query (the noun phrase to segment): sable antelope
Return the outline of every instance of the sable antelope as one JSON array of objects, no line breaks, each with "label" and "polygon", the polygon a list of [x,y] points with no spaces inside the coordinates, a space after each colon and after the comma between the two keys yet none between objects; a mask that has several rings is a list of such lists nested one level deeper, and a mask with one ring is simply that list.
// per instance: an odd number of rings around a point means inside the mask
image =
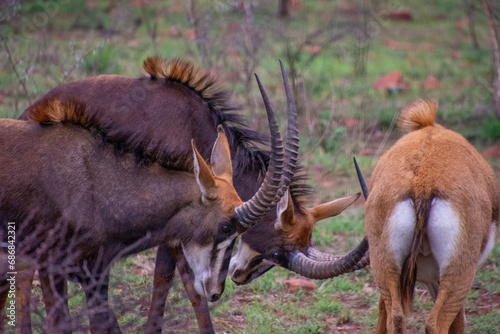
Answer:
[{"label": "sable antelope", "polygon": [[370,248],[370,262],[376,282],[380,290],[379,315],[376,333],[404,333],[406,329],[406,317],[412,309],[415,282],[419,281],[427,288],[435,303],[425,323],[425,333],[463,333],[465,325],[464,303],[479,264],[484,261],[493,246],[495,231],[499,216],[499,192],[497,180],[491,168],[481,155],[462,136],[435,123],[435,117],[438,107],[437,103],[418,100],[402,111],[398,123],[401,129],[409,132],[380,158],[370,179],[370,191],[365,208],[365,225]]},{"label": "sable antelope", "polygon": [[[211,169],[205,162],[192,142],[191,159],[178,157],[174,164],[167,167],[161,163],[169,158],[157,149],[147,162],[133,153],[115,151],[124,147],[115,138],[130,138],[129,145],[139,147],[146,144],[127,133],[112,133],[109,124],[86,113],[84,103],[70,99],[63,103],[50,99],[32,108],[31,117],[35,122],[4,119],[0,121],[0,163],[4,166],[0,174],[0,229],[3,243],[11,243],[8,239],[10,222],[16,222],[16,255],[34,258],[40,273],[49,283],[48,306],[49,332],[71,331],[71,324],[67,325],[69,312],[65,300],[65,279],[69,278],[82,284],[87,300],[91,333],[120,332],[117,322],[107,303],[108,276],[111,263],[117,259],[163,243],[175,249],[181,246],[192,275],[194,291],[210,301],[218,300],[223,291],[231,253],[236,237],[255,223],[274,203],[288,186],[288,181],[281,178],[284,171],[293,176],[289,163],[290,153],[283,154],[282,143],[277,123],[272,109],[268,108],[272,149],[270,166],[260,189],[248,202],[242,202],[232,184],[232,167],[229,144],[222,126],[218,126],[218,135],[211,153]],[[287,149],[298,144],[291,137],[287,142]],[[7,277],[2,277],[1,287],[7,286]],[[6,293],[2,293],[1,303],[5,304]],[[102,137],[104,144],[96,140],[95,136]],[[0,260],[6,261],[3,253]]]},{"label": "sable antelope", "polygon": [[[233,164],[234,186],[241,198],[246,201],[256,193],[266,172],[269,161],[268,153],[257,148],[267,140],[262,134],[249,130],[238,115],[234,114],[226,98],[227,94],[218,88],[207,72],[195,68],[191,63],[179,60],[164,63],[160,58],[148,58],[144,63],[144,68],[150,76],[145,78],[130,78],[113,75],[105,75],[59,86],[55,88],[25,111],[22,118],[29,119],[33,107],[49,98],[80,98],[87,103],[87,112],[113,126],[111,133],[121,130],[132,131],[137,127],[142,129],[141,138],[168,152],[170,157],[184,156],[189,149],[182,142],[181,138],[193,137],[202,156],[208,160],[210,153],[209,143],[215,138],[217,125],[222,125],[228,138]],[[304,200],[310,190],[304,183],[302,177],[295,177],[288,193],[286,207],[297,212],[282,222],[283,228],[275,229],[276,213],[274,209],[256,222],[256,226],[245,232],[255,244],[248,247],[245,239],[240,242],[241,249],[257,249],[259,253],[238,254],[238,265],[243,266],[238,271],[244,278],[240,281],[235,274],[232,279],[240,283],[247,283],[273,267],[273,263],[287,264],[277,260],[287,258],[288,254],[309,245],[313,226],[310,212],[303,208]],[[161,332],[161,320],[168,291],[171,285],[176,266],[180,273],[196,314],[200,330],[207,333],[213,332],[206,300],[193,290],[189,267],[184,265],[182,249],[163,245],[159,247],[155,269],[153,298],[146,332]],[[357,195],[318,208],[315,217],[320,213],[324,216],[337,214],[356,199]],[[283,70],[289,108],[295,109],[286,74]],[[151,155],[146,146],[134,150],[147,157]],[[289,137],[297,138],[296,130],[289,126]],[[99,106],[104,102],[112,107],[104,109]],[[239,268],[233,265],[234,270]]]}]

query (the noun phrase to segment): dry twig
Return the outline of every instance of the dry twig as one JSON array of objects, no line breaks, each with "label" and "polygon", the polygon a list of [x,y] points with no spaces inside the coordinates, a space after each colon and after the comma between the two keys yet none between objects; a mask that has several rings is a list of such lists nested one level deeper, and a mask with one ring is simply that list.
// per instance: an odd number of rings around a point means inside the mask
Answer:
[{"label": "dry twig", "polygon": [[7,54],[10,65],[16,76],[18,80],[18,81],[22,88],[25,94],[28,101],[29,105],[31,105],[31,100],[28,93],[26,85],[26,80],[21,78],[21,77],[13,60],[11,52],[8,45],[6,37],[1,33],[0,32],[0,37],[2,41],[5,50]]},{"label": "dry twig", "polygon": [[481,0],[481,2],[485,11],[485,14],[488,20],[490,31],[491,42],[493,50],[494,63],[497,71],[496,89],[493,93],[493,97],[495,104],[497,117],[500,117],[500,64],[499,47],[497,31],[496,31],[492,13],[489,5],[486,0]]}]

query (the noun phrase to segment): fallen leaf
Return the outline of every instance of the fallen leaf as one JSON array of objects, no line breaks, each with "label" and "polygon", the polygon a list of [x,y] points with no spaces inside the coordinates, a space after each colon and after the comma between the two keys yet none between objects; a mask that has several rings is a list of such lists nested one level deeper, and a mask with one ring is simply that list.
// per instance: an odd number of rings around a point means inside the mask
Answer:
[{"label": "fallen leaf", "polygon": [[368,296],[373,296],[373,295],[375,292],[375,288],[371,287],[369,283],[365,283],[362,290],[363,290],[364,293]]},{"label": "fallen leaf", "polygon": [[454,50],[451,55],[451,58],[454,59],[459,59],[463,58],[463,54],[462,51],[456,50]]},{"label": "fallen leaf", "polygon": [[308,53],[312,55],[316,55],[317,54],[321,51],[321,47],[316,45],[308,45],[304,46],[304,52]]},{"label": "fallen leaf", "polygon": [[371,148],[364,148],[361,153],[361,155],[366,156],[373,156],[374,154],[374,150]]},{"label": "fallen leaf", "polygon": [[356,119],[351,117],[346,116],[343,120],[343,124],[347,127],[357,127],[359,125],[359,121]]},{"label": "fallen leaf", "polygon": [[432,75],[428,75],[425,80],[423,88],[427,90],[436,89],[440,88],[441,87],[441,83],[440,82],[436,77]]},{"label": "fallen leaf", "polygon": [[149,0],[133,0],[132,3],[133,6],[138,7],[145,7],[149,5]]},{"label": "fallen leaf", "polygon": [[140,46],[140,42],[136,40],[131,40],[127,43],[127,47],[138,47]]},{"label": "fallen leaf", "polygon": [[187,39],[191,39],[194,40],[196,38],[196,34],[194,29],[187,29],[182,32],[183,37]]},{"label": "fallen leaf", "polygon": [[458,83],[459,86],[462,87],[470,86],[473,83],[473,79],[471,77],[467,77],[465,78]]},{"label": "fallen leaf", "polygon": [[413,15],[410,11],[406,10],[392,10],[383,15],[385,19],[397,21],[412,21],[413,19]]},{"label": "fallen leaf", "polygon": [[287,280],[283,283],[289,287],[289,291],[292,293],[296,292],[300,288],[307,291],[312,291],[316,289],[317,289],[317,284],[314,282],[309,281],[304,279],[289,279],[291,280]]},{"label": "fallen leaf", "polygon": [[412,44],[410,43],[401,42],[397,42],[389,38],[385,38],[384,41],[385,46],[389,48],[389,49],[402,50],[412,50],[413,48]]},{"label": "fallen leaf", "polygon": [[385,91],[399,90],[406,91],[408,88],[408,82],[403,79],[401,70],[395,70],[385,75],[378,77],[374,82],[372,87],[376,90],[387,90]]},{"label": "fallen leaf", "polygon": [[469,19],[466,17],[465,17],[460,20],[455,22],[455,25],[457,29],[461,30],[465,30],[469,25]]},{"label": "fallen leaf", "polygon": [[482,152],[482,155],[487,158],[500,158],[500,147],[498,146],[494,146]]},{"label": "fallen leaf", "polygon": [[172,38],[177,37],[181,34],[180,33],[179,29],[175,26],[172,26],[170,27],[158,30],[158,36],[161,37]]}]

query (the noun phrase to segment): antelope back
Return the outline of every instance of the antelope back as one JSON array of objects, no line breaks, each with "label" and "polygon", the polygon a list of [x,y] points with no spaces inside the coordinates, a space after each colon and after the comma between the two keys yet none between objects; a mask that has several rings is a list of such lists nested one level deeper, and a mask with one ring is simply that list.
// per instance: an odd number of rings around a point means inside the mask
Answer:
[{"label": "antelope back", "polygon": [[[66,104],[53,101],[38,107],[33,111],[32,118],[43,125],[32,122],[6,120],[2,122],[2,150],[5,164],[16,153],[20,161],[10,165],[22,172],[12,180],[2,177],[2,189],[1,210],[3,219],[27,219],[23,231],[39,230],[40,235],[28,236],[36,239],[29,244],[26,253],[30,253],[52,228],[43,223],[58,215],[67,225],[68,243],[73,239],[71,232],[78,228],[87,232],[77,239],[75,262],[89,261],[105,248],[106,261],[164,243],[182,247],[195,276],[194,286],[198,293],[213,301],[218,299],[222,293],[232,250],[236,238],[241,232],[241,227],[234,214],[234,209],[243,204],[232,185],[232,167],[230,161],[228,142],[221,127],[212,152],[212,170],[202,158],[193,144],[191,159],[195,176],[188,170],[169,170],[152,161],[145,166],[137,162],[132,154],[116,155],[109,145],[98,145],[87,129],[97,135],[107,127],[100,121],[84,112],[83,103],[71,100]],[[46,203],[43,213],[51,216],[32,217],[41,206],[42,197]],[[143,239],[138,246],[123,253],[123,246]],[[36,187],[37,192],[30,195],[30,187]],[[20,242],[28,237],[19,232]],[[36,144],[26,145],[35,139]],[[24,197],[22,201],[15,196]]]},{"label": "antelope back", "polygon": [[[419,100],[402,111],[398,125],[402,129],[410,132],[397,141],[379,160],[370,179],[370,189],[365,208],[365,224],[370,250],[370,261],[377,284],[381,290],[380,315],[377,333],[385,332],[386,328],[405,331],[405,315],[412,309],[415,281],[420,281],[428,288],[436,303],[426,323],[426,330],[448,329],[454,320],[459,329],[463,321],[463,302],[471,285],[478,265],[492,248],[496,223],[499,217],[499,190],[495,175],[486,161],[464,137],[435,123],[434,119],[437,111],[437,103]],[[393,314],[391,320],[383,317]]]},{"label": "antelope back", "polygon": [[[242,200],[247,201],[257,192],[266,172],[269,161],[269,153],[258,148],[262,143],[268,143],[267,136],[250,130],[244,125],[238,114],[230,113],[233,109],[227,99],[228,94],[219,88],[216,82],[205,71],[195,68],[191,63],[177,59],[170,62],[165,62],[158,58],[147,58],[143,67],[150,77],[140,78],[131,78],[114,75],[104,75],[58,86],[36,102],[23,113],[21,119],[33,119],[33,110],[55,98],[65,99],[77,98],[86,103],[85,113],[90,117],[96,118],[105,130],[101,135],[104,140],[113,142],[118,153],[133,152],[141,162],[156,161],[168,168],[185,169],[192,165],[191,161],[192,153],[189,143],[192,138],[202,157],[210,162],[212,145],[217,135],[216,124],[222,125],[227,136],[231,154],[234,174],[234,186]],[[245,240],[260,239],[264,232],[270,242],[251,242],[247,244],[254,252],[262,254],[261,259],[274,260],[276,251],[284,257],[292,251],[309,245],[314,222],[303,206],[310,189],[305,183],[306,179],[295,177],[290,192],[292,200],[288,202],[289,206],[295,213],[290,222],[285,224],[283,229],[275,230],[274,225],[279,215],[274,210],[259,220],[255,227],[247,231],[248,239],[243,240],[242,244],[245,249]],[[249,264],[255,256],[246,256],[239,259]],[[273,261],[279,264],[287,264],[280,261]],[[110,106],[104,109],[103,105]]]},{"label": "antelope back", "polygon": [[[403,137],[380,158],[370,179],[370,193],[365,207],[370,216],[366,230],[378,235],[382,234],[398,203],[411,199],[414,206],[426,199],[432,200],[437,198],[447,202],[461,223],[456,228],[459,232],[457,242],[462,238],[485,246],[484,235],[488,235],[491,223],[498,220],[499,197],[497,180],[491,168],[485,160],[467,140],[457,133],[442,127],[433,121],[437,110],[437,103],[427,103],[420,100],[403,111],[399,120],[400,128],[411,132]],[[481,214],[481,218],[473,219],[476,214]]]},{"label": "antelope back", "polygon": [[[229,94],[221,88],[208,72],[195,67],[191,62],[175,59],[167,63],[155,57],[145,59],[144,68],[149,77],[134,78],[115,75],[103,75],[57,86],[24,111],[20,118],[24,120],[31,119],[34,110],[52,100],[62,100],[78,99],[86,104],[85,114],[96,119],[107,128],[105,139],[115,143],[119,152],[134,152],[140,161],[155,160],[159,154],[169,158],[157,161],[166,168],[181,169],[192,168],[192,151],[190,143],[193,139],[202,157],[210,163],[213,144],[218,135],[217,126],[221,124],[228,139],[236,177],[245,170],[250,169],[255,177],[263,177],[266,170],[264,162],[268,163],[269,155],[254,148],[260,145],[268,143],[268,136],[247,129],[242,122],[241,116],[236,113],[228,98]],[[251,197],[258,189],[258,184],[248,182],[245,188],[254,191],[250,194],[240,192],[245,200]]]}]

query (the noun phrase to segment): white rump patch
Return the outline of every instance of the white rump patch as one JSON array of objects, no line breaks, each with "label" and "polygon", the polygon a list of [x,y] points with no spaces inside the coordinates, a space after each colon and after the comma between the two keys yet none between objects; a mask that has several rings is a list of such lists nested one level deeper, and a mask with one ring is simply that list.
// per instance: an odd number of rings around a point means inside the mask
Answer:
[{"label": "white rump patch", "polygon": [[461,228],[458,216],[454,212],[449,203],[443,200],[437,198],[432,203],[427,224],[427,232],[430,246],[439,268],[441,274],[454,254],[460,233]]},{"label": "white rump patch", "polygon": [[388,235],[389,233],[388,244],[389,248],[393,254],[397,264],[401,268],[404,260],[409,254],[416,223],[416,215],[412,200],[408,199],[395,205],[394,213],[390,217],[388,223]]},{"label": "white rump patch", "polygon": [[490,230],[489,238],[487,243],[485,249],[484,249],[480,259],[479,264],[483,263],[486,259],[488,255],[492,249],[494,245],[495,237],[496,227],[495,223],[492,223]]}]

